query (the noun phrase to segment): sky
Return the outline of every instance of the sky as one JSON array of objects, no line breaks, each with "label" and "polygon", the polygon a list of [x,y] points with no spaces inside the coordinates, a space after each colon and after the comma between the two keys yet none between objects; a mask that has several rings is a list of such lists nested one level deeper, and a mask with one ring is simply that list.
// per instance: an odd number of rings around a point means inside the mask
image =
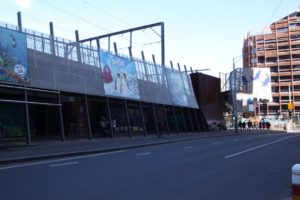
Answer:
[{"label": "sky", "polygon": [[[271,23],[284,17],[298,9],[300,5],[300,0],[212,0],[208,1],[194,0],[181,1],[177,0],[122,0],[0,0],[0,22],[17,26],[17,12],[22,11],[22,27],[40,32],[49,34],[49,22],[53,22],[55,36],[75,41],[75,30],[78,30],[80,39],[84,39],[109,33],[159,22],[164,22],[165,30],[165,43],[166,65],[170,66],[170,59],[177,68],[178,62],[181,66],[186,65],[188,69],[199,70],[206,74],[219,77],[219,73],[229,73],[232,69],[233,58],[241,57],[244,36],[249,32],[253,34],[260,34]],[[146,60],[152,61],[152,55],[154,55],[158,64],[160,60],[160,31],[159,27],[152,28],[133,33],[133,57],[141,58],[141,51],[144,51]],[[113,42],[117,43],[119,53],[128,55],[129,33],[111,38],[111,51]],[[108,40],[101,40],[101,47],[108,50]],[[236,62],[236,67],[242,67],[241,60]]]}]

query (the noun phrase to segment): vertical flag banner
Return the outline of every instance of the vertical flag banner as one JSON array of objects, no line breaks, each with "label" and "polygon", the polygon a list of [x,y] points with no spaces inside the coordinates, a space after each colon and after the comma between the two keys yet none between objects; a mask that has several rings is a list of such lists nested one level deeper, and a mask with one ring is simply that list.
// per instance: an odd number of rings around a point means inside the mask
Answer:
[{"label": "vertical flag banner", "polygon": [[6,81],[16,83],[29,83],[28,68],[27,47],[26,36],[25,34],[15,31],[0,27],[0,81]]},{"label": "vertical flag banner", "polygon": [[134,62],[126,58],[124,58],[100,51],[99,54],[102,72],[102,75],[105,93],[107,95],[121,97],[136,99],[140,99],[140,96],[138,87],[136,67]]},{"label": "vertical flag banner", "polygon": [[173,103],[177,105],[186,106],[188,105],[188,103],[185,91],[184,83],[180,72],[170,69],[166,69],[166,73],[167,81],[171,97]]}]

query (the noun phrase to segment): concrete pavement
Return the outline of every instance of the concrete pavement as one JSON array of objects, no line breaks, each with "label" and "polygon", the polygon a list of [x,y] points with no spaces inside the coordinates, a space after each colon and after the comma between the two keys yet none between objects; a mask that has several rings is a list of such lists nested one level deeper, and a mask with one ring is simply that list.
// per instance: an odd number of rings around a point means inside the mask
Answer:
[{"label": "concrete pavement", "polygon": [[[30,161],[63,157],[83,155],[97,153],[101,153],[142,147],[183,141],[206,138],[228,136],[236,135],[235,131],[229,130],[228,131],[187,133],[183,133],[166,135],[162,138],[158,138],[156,135],[140,136],[136,136],[131,138],[125,137],[117,137],[113,139],[109,138],[96,138],[91,140],[85,139],[70,139],[63,142],[56,140],[37,141],[32,143],[31,145],[24,145],[24,143],[13,143],[12,145],[8,145],[4,142],[0,142],[0,164],[7,164]],[[270,131],[253,130],[249,131],[239,131],[238,134],[248,134],[271,133],[282,133],[282,131]]]}]

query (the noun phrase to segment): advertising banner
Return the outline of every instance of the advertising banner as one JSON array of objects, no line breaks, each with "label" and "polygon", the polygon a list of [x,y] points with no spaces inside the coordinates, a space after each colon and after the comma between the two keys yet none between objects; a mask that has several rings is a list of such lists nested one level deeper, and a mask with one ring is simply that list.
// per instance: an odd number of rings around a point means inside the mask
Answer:
[{"label": "advertising banner", "polygon": [[170,69],[166,69],[166,73],[167,81],[171,97],[172,102],[177,105],[184,106],[188,106],[188,103],[186,95],[185,90],[183,79],[181,75],[181,72]]},{"label": "advertising banner", "polygon": [[[237,86],[236,95],[237,100],[240,100],[244,102],[243,105],[243,109],[239,110],[240,111],[254,112],[253,98],[256,98],[258,100],[267,100],[271,102],[272,102],[271,80],[270,69],[268,68],[241,68],[236,70],[236,88]],[[231,79],[234,75],[235,74],[231,74]],[[231,85],[232,83],[233,85],[233,80],[231,80]]]},{"label": "advertising banner", "polygon": [[113,96],[129,98],[136,99],[140,99],[140,96],[138,87],[136,67],[134,62],[126,58],[124,58],[100,51],[99,54],[102,72],[102,75],[105,93],[106,95]]},{"label": "advertising banner", "polygon": [[4,28],[0,27],[0,81],[6,81],[16,83],[29,83],[28,68],[27,47],[26,36],[25,34]]},{"label": "advertising banner", "polygon": [[254,73],[253,80],[253,97],[257,98],[258,99],[265,99],[271,101],[272,101],[271,81],[270,69],[268,68],[253,68],[253,75]]}]

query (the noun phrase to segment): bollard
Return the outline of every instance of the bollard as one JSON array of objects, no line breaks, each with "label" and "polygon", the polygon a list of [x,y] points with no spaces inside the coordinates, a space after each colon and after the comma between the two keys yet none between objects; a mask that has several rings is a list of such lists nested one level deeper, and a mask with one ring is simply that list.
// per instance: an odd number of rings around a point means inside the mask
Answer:
[{"label": "bollard", "polygon": [[292,168],[292,186],[293,200],[300,200],[300,164],[295,164]]}]

